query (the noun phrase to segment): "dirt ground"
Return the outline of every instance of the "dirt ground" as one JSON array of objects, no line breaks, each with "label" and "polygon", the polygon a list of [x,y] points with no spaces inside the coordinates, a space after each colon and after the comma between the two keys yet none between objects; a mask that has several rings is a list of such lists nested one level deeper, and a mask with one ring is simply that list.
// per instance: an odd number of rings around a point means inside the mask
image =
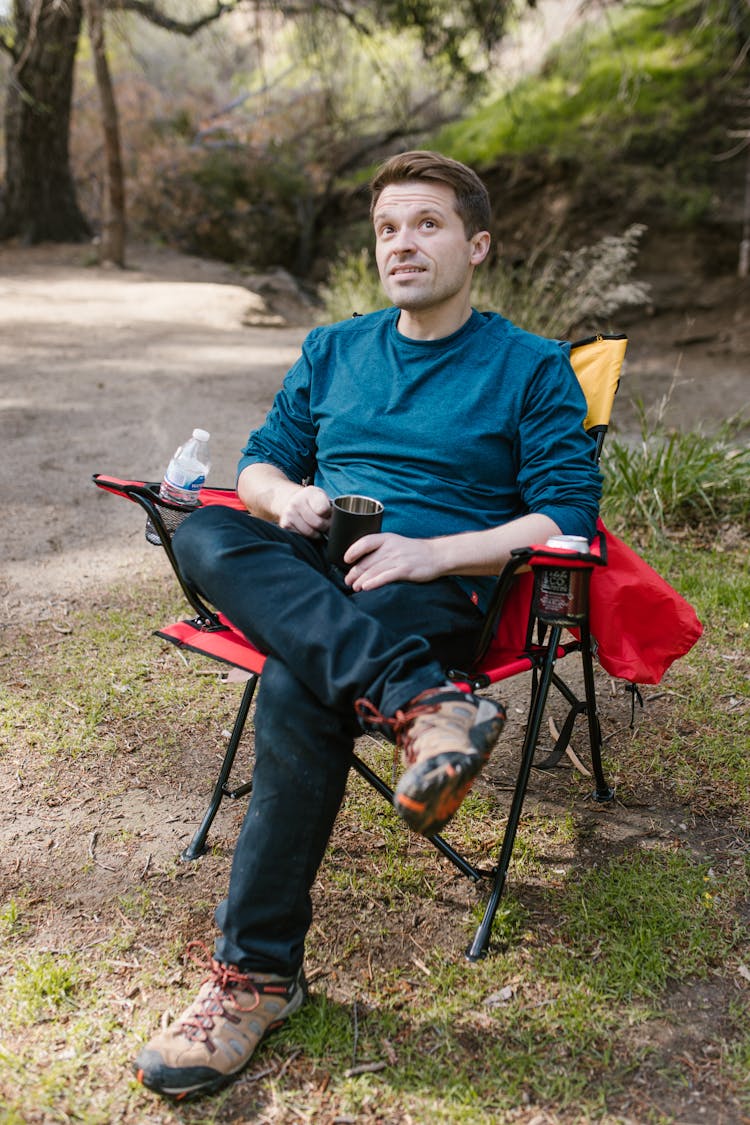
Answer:
[{"label": "dirt ground", "polygon": [[162,251],[134,250],[129,270],[109,272],[85,264],[92,251],[71,245],[16,251],[0,247],[0,363],[3,461],[10,475],[6,492],[0,597],[6,612],[42,613],[50,598],[87,596],[100,586],[137,568],[159,568],[129,505],[115,502],[91,485],[92,472],[159,479],[173,450],[198,425],[212,432],[213,483],[232,482],[238,453],[250,426],[261,421],[283,373],[296,356],[304,329],[276,326],[262,298],[236,283],[229,269]]},{"label": "dirt ground", "polygon": [[[89,602],[105,604],[107,588],[129,576],[171,582],[162,553],[145,543],[141,514],[129,504],[99,491],[90,481],[93,472],[158,479],[176,445],[198,424],[212,432],[212,484],[231,483],[238,454],[249,429],[261,421],[316,312],[283,274],[250,279],[225,266],[161,250],[133,247],[127,272],[103,271],[87,262],[92,252],[80,247],[44,247],[27,250],[0,247],[0,435],[5,484],[0,602],[4,623],[44,621],[54,626],[72,610]],[[746,286],[726,278],[703,288],[701,299],[676,304],[665,285],[652,313],[624,326],[631,339],[626,375],[615,410],[622,433],[637,433],[637,398],[653,410],[674,386],[666,417],[672,425],[713,428],[747,408],[750,349]],[[140,866],[157,868],[176,855],[199,816],[205,796],[200,787],[187,786],[178,816],[168,796],[134,785],[108,808],[108,825],[122,817],[144,841],[142,851],[110,871],[103,862],[94,885],[73,895],[78,909],[89,893],[92,908]],[[92,856],[100,819],[90,780],[71,769],[69,793],[52,802],[34,803],[32,786],[10,808],[14,787],[0,760],[0,789],[13,816],[0,827],[0,843],[43,856],[63,825]],[[688,836],[697,855],[708,854],[723,830],[722,825],[685,823],[681,811],[643,806],[607,818],[611,846],[625,846],[628,840]],[[692,1086],[670,1120],[740,1122],[710,1073],[700,1089]],[[675,1036],[674,1058],[702,1049],[700,1021],[716,999],[676,991],[673,1026],[686,1027]],[[207,868],[190,878],[210,897],[214,875]],[[647,1072],[639,1080],[648,1088],[659,1078]],[[446,913],[444,939],[450,944],[451,915]],[[68,856],[73,869],[82,856]]]}]

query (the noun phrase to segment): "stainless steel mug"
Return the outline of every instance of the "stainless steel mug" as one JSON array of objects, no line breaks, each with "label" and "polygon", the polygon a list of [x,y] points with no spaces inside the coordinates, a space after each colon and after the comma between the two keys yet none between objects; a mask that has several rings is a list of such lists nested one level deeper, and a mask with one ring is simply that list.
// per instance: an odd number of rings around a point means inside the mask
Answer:
[{"label": "stainless steel mug", "polygon": [[348,548],[362,536],[381,531],[384,508],[381,502],[366,496],[352,494],[336,497],[332,502],[332,512],[328,538],[327,555],[329,562],[345,569],[344,556]]}]

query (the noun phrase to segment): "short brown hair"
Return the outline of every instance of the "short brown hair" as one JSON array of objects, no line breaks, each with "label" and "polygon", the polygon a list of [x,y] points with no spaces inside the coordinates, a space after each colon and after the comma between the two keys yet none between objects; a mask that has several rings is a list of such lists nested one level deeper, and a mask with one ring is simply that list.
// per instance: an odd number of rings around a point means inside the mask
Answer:
[{"label": "short brown hair", "polygon": [[411,180],[430,180],[442,182],[453,188],[456,198],[456,210],[464,225],[467,238],[490,227],[491,207],[487,189],[475,172],[464,164],[436,152],[424,150],[415,150],[395,155],[380,166],[370,184],[371,197],[370,214],[372,218],[379,197],[384,188],[391,184]]}]

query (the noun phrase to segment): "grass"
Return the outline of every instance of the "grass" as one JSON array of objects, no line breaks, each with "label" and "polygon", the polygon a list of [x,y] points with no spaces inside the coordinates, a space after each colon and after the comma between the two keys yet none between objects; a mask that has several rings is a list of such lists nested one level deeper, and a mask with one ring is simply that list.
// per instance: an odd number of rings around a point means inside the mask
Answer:
[{"label": "grass", "polygon": [[652,538],[663,538],[673,528],[700,528],[701,534],[719,538],[724,528],[734,525],[748,527],[750,523],[750,495],[746,486],[750,470],[750,445],[737,439],[742,424],[738,421],[725,423],[717,435],[708,436],[698,432],[666,432],[660,424],[650,428],[642,414],[641,439],[637,445],[627,444],[614,438],[605,444],[602,466],[605,477],[605,498],[603,510],[609,521],[627,525],[633,533],[646,533]]},{"label": "grass", "polygon": [[[123,595],[123,600],[84,620],[66,621],[64,626],[51,622],[40,635],[19,636],[14,645],[16,663],[23,671],[7,694],[0,698],[0,730],[8,740],[21,730],[27,743],[48,758],[64,755],[74,760],[122,752],[145,740],[149,742],[153,752],[147,767],[151,772],[167,761],[184,735],[185,727],[214,722],[216,698],[206,691],[205,677],[199,674],[181,675],[184,666],[176,650],[163,649],[159,661],[154,661],[153,643],[144,629],[144,621],[162,622],[186,614],[186,607],[171,593],[157,601],[149,591],[140,607],[135,596]],[[154,727],[152,716],[158,709],[166,688],[173,691],[179,716],[174,724]],[[78,680],[71,680],[70,667],[86,668]],[[91,660],[92,652],[107,653],[107,659]],[[214,667],[211,679],[219,678]]]},{"label": "grass", "polygon": [[[225,808],[212,832],[212,850],[196,865],[180,865],[168,828],[184,804],[201,812],[239,698],[215,668],[146,636],[147,627],[184,612],[174,597],[147,589],[112,589],[106,603],[14,635],[14,650],[0,712],[8,808],[22,825],[6,852],[0,918],[5,954],[0,986],[0,1125],[75,1120],[83,1122],[368,1121],[486,1125],[538,1118],[558,1123],[680,1120],[685,1106],[681,1058],[702,1058],[702,1097],[719,1096],[737,1115],[750,1110],[748,987],[750,869],[745,840],[750,829],[749,700],[750,580],[745,452],[728,429],[714,438],[664,433],[656,423],[635,447],[615,446],[606,467],[604,517],[692,602],[705,625],[705,635],[656,688],[644,689],[645,709],[630,729],[627,702],[598,674],[607,768],[616,779],[620,809],[591,812],[587,781],[558,769],[531,788],[489,957],[472,966],[461,956],[483,911],[484,892],[449,870],[426,843],[408,834],[359,778],[352,781],[313,895],[315,911],[306,954],[313,1000],[257,1055],[244,1078],[213,1100],[177,1109],[156,1101],[133,1082],[127,1066],[138,1045],[191,998],[201,971],[181,958],[189,940],[213,941],[212,910],[226,882],[240,814]],[[482,865],[493,863],[509,787],[491,762],[451,826],[452,842]],[[362,750],[383,777],[391,777],[392,748],[368,738]]]},{"label": "grass", "polygon": [[[314,998],[259,1054],[242,1080],[218,1098],[177,1109],[151,1098],[129,1077],[129,1059],[165,1013],[176,1014],[192,995],[201,971],[181,961],[186,942],[198,936],[210,945],[217,886],[225,886],[237,822],[234,813],[214,830],[214,851],[187,870],[168,849],[143,863],[163,829],[155,822],[145,840],[137,825],[97,815],[101,798],[125,800],[134,777],[173,794],[176,786],[200,802],[206,794],[205,747],[219,749],[238,694],[146,634],[142,604],[156,624],[179,607],[146,591],[112,591],[107,604],[70,616],[64,633],[44,624],[23,641],[4,700],[5,764],[18,771],[36,807],[64,808],[77,834],[46,850],[26,841],[0,904],[5,954],[0,999],[4,1013],[0,1065],[0,1122],[86,1122],[375,1121],[491,1125],[540,1117],[554,1122],[621,1121],[634,1104],[642,1122],[669,1121],[684,1092],[682,1073],[663,1028],[687,1028],[685,1051],[699,1053],[727,1104],[750,1108],[746,962],[750,868],[740,842],[750,823],[750,779],[746,765],[749,593],[746,543],[721,547],[712,535],[699,542],[661,535],[646,545],[648,559],[690,597],[707,625],[706,637],[668,675],[630,732],[626,704],[605,705],[608,762],[618,778],[624,826],[644,802],[675,816],[654,833],[636,827],[620,840],[587,805],[577,776],[550,778],[550,798],[525,813],[490,956],[473,966],[461,957],[483,905],[483,896],[396,824],[389,810],[358,780],[352,783],[316,888],[308,958]],[[508,796],[490,783],[478,785],[456,820],[457,843],[482,859],[492,855]],[[388,777],[391,749],[371,742],[367,754]],[[88,822],[73,817],[87,799],[94,802]],[[644,1084],[660,1086],[658,1103],[643,1097]],[[701,1002],[711,1006],[710,1025],[700,1028]]]}]

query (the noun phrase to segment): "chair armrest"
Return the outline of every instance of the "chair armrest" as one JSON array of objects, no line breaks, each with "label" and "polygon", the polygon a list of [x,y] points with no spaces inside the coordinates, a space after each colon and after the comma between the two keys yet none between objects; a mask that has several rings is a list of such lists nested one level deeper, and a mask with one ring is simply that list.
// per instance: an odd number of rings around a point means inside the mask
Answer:
[{"label": "chair armrest", "polygon": [[182,576],[171,543],[172,535],[181,522],[191,513],[183,508],[159,497],[159,483],[140,480],[119,478],[97,473],[92,478],[97,487],[137,503],[146,513],[166,555],[186,599],[206,627],[215,628],[219,622],[216,613],[207,607],[196,591]]}]

